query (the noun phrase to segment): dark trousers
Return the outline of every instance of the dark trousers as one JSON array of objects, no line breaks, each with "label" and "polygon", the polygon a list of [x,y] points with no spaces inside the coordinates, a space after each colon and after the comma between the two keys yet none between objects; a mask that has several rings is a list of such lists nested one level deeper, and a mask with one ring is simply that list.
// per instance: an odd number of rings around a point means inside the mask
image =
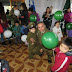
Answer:
[{"label": "dark trousers", "polygon": [[18,43],[18,42],[21,43],[21,36],[19,34],[18,36],[14,36],[16,37],[15,42]]},{"label": "dark trousers", "polygon": [[45,24],[47,29],[50,29],[51,23],[51,22],[47,20],[48,21],[43,21]]},{"label": "dark trousers", "polygon": [[68,22],[65,22],[64,34],[64,35],[68,35],[66,33],[66,26]]}]

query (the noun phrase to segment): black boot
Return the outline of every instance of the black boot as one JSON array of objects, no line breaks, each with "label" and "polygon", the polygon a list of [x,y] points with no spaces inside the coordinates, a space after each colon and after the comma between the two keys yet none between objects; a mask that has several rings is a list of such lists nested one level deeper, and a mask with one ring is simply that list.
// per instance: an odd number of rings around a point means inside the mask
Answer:
[{"label": "black boot", "polygon": [[48,60],[48,63],[52,63],[52,60]]},{"label": "black boot", "polygon": [[9,44],[11,44],[11,40],[9,40]]},{"label": "black boot", "polygon": [[2,42],[2,45],[8,45],[4,42]]},{"label": "black boot", "polygon": [[40,53],[39,56],[42,56],[43,54],[44,53]]}]

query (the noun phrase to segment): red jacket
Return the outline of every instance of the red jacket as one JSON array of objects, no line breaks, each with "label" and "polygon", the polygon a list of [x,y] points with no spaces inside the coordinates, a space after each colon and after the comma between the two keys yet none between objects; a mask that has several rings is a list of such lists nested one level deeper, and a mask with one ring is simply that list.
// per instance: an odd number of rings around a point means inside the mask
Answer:
[{"label": "red jacket", "polygon": [[3,29],[9,28],[8,27],[8,22],[6,21],[5,23],[1,23],[1,22],[2,17],[0,13],[0,23]]},{"label": "red jacket", "polygon": [[3,33],[3,29],[0,23],[0,33]]},{"label": "red jacket", "polygon": [[64,71],[68,70],[70,63],[72,63],[72,56],[66,56],[65,53],[60,53],[60,49],[58,48],[57,47],[55,51],[57,52],[55,59],[55,63],[53,67],[50,69],[54,72],[66,72]]}]

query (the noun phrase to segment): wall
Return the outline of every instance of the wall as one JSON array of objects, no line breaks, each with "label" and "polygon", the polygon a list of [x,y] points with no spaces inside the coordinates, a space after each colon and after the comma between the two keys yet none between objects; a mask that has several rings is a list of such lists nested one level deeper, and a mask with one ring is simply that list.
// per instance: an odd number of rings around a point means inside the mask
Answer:
[{"label": "wall", "polygon": [[[45,11],[47,6],[48,7],[53,6],[54,10],[55,8],[55,1],[57,0],[34,0],[35,5],[36,9],[36,12],[39,14],[41,22],[43,20],[42,17],[42,16]],[[28,8],[29,8],[29,0],[25,0],[25,2]]]}]

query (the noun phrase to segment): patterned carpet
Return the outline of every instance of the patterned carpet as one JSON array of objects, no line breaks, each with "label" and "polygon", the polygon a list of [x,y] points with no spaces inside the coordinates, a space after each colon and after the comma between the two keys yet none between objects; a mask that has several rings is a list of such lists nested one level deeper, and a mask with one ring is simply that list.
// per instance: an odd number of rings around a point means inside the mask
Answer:
[{"label": "patterned carpet", "polygon": [[[13,43],[13,44],[5,46],[0,45],[0,50],[3,50],[3,53],[0,53],[0,59],[4,59],[8,61],[9,63],[11,72],[50,72],[50,69],[54,63],[54,61],[53,62],[52,64],[49,64],[47,60],[47,54],[44,52],[43,56],[39,57],[41,56],[36,55],[35,54],[34,59],[30,60],[29,57],[28,49],[24,44],[20,44],[16,45]],[[70,65],[68,72],[72,72],[72,65]],[[54,60],[54,58],[52,56],[52,60]]]}]

